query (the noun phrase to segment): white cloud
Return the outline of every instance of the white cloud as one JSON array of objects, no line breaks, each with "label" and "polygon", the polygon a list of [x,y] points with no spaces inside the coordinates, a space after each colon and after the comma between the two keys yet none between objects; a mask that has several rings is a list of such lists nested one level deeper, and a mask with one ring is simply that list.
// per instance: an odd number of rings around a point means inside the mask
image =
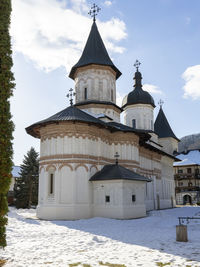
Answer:
[{"label": "white cloud", "polygon": [[122,101],[125,95],[122,95],[118,92],[116,92],[116,104],[121,107],[122,105]]},{"label": "white cloud", "polygon": [[103,3],[107,6],[111,6],[112,4],[112,2],[108,0]]},{"label": "white cloud", "polygon": [[143,87],[144,90],[150,93],[155,94],[162,94],[164,93],[160,90],[159,90],[157,86],[149,84],[144,84]]},{"label": "white cloud", "polygon": [[191,97],[193,100],[200,99],[200,65],[194,65],[196,66],[188,67],[182,75],[182,77],[185,81],[185,84],[183,88],[184,92],[183,98],[187,98]]},{"label": "white cloud", "polygon": [[[46,71],[50,71],[64,66],[68,72],[72,66],[76,63],[80,56],[90,30],[92,21],[87,14],[89,7],[87,4],[86,0],[13,0],[12,3],[13,8],[11,24],[11,34],[13,42],[13,51],[21,53],[34,62],[37,67]],[[98,21],[97,23],[103,39],[110,53],[122,53],[125,49],[122,47],[115,44],[126,37],[126,27],[124,22],[116,18],[112,18],[110,21],[104,22]]]}]

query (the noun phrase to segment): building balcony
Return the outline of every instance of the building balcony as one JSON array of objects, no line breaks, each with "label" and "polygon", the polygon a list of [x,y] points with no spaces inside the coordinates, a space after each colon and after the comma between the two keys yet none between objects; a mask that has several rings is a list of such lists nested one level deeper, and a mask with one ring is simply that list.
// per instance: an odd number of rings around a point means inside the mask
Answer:
[{"label": "building balcony", "polygon": [[195,191],[200,191],[200,187],[198,186],[177,186],[179,187],[175,187],[175,192],[178,193],[182,192]]},{"label": "building balcony", "polygon": [[200,174],[192,173],[182,173],[178,174],[175,174],[174,177],[175,180],[186,179],[200,179]]}]

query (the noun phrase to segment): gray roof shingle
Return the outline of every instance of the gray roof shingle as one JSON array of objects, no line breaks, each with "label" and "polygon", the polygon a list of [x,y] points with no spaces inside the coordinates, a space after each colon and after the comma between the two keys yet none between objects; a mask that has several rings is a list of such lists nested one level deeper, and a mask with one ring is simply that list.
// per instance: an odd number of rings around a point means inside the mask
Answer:
[{"label": "gray roof shingle", "polygon": [[113,63],[109,56],[104,44],[100,35],[96,24],[94,20],[87,42],[84,49],[80,59],[79,60],[72,68],[69,75],[70,78],[74,79],[74,75],[76,71],[77,68],[85,66],[92,64],[104,65],[109,66],[116,72],[116,78],[120,77],[121,73]]},{"label": "gray roof shingle", "polygon": [[90,181],[112,180],[129,180],[142,181],[151,182],[151,179],[150,179],[128,169],[118,164],[113,164],[109,165],[105,165],[102,169],[103,170],[99,171],[93,175],[90,179]]},{"label": "gray roof shingle", "polygon": [[179,140],[175,135],[172,130],[166,117],[163,111],[162,107],[161,107],[157,116],[154,126],[154,130],[156,134],[157,134],[159,138],[165,138],[170,137],[174,138],[179,141]]}]

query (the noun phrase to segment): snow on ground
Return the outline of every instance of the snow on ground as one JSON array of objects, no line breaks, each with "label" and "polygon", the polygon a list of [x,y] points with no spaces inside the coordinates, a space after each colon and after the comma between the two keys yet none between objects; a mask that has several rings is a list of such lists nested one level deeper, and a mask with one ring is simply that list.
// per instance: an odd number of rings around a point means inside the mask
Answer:
[{"label": "snow on ground", "polygon": [[66,267],[73,263],[82,262],[77,266],[85,266],[82,264],[88,264],[93,267],[100,266],[99,262],[121,264],[127,267],[144,266],[148,267],[155,266],[165,266],[160,263],[169,264],[166,266],[200,266],[200,220],[195,220],[188,224],[188,230],[189,242],[176,242],[176,226],[178,223],[177,216],[196,216],[200,217],[200,207],[182,207],[173,209],[154,211],[150,212],[146,218],[130,220],[118,220],[102,218],[95,218],[73,221],[50,221],[38,220],[35,215],[35,210],[18,210],[11,208],[9,214],[9,221],[7,229],[7,239],[8,245],[4,251],[0,249],[0,258],[7,259],[6,267],[22,267],[31,266],[44,267],[53,266]]}]

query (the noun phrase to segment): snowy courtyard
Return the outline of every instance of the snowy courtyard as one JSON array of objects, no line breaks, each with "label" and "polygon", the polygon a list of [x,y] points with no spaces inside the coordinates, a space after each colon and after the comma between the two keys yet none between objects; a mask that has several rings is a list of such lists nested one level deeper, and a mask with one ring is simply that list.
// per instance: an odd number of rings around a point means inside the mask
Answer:
[{"label": "snowy courtyard", "polygon": [[200,217],[200,207],[184,207],[172,209],[153,211],[149,213],[147,217],[139,219],[129,220],[119,220],[100,218],[93,218],[85,220],[69,221],[50,221],[38,220],[35,215],[35,210],[26,210],[10,208],[9,217],[9,221],[7,229],[7,241],[8,245],[5,250],[1,250],[0,259],[7,259],[6,267],[47,266],[58,266],[62,267],[71,266],[82,266],[86,267],[101,266],[121,266],[125,267],[144,266],[200,266],[200,220],[193,220],[188,225],[188,234],[189,242],[185,243],[181,242],[176,242],[176,227],[179,216],[193,216]]}]

